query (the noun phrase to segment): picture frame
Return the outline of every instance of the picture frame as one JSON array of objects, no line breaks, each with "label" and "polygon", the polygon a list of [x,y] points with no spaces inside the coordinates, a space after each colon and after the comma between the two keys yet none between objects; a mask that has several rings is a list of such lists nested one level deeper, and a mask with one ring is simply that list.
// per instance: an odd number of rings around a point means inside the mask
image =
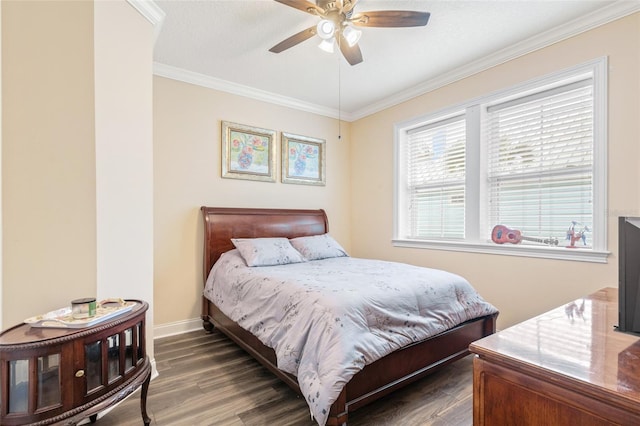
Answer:
[{"label": "picture frame", "polygon": [[326,173],[325,156],[326,158],[325,140],[311,137],[296,135],[289,133],[282,132],[281,142],[282,166],[281,179],[283,183],[325,186],[326,182]]},{"label": "picture frame", "polygon": [[277,131],[250,126],[226,121],[222,121],[221,125],[222,135],[222,178],[240,179],[272,182],[276,182],[276,157]]}]

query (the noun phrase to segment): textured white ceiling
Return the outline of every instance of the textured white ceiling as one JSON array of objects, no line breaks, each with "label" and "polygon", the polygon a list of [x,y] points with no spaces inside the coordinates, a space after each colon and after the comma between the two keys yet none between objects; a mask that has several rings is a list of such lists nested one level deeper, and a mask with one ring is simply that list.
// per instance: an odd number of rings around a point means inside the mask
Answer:
[{"label": "textured white ceiling", "polygon": [[359,44],[365,61],[352,67],[338,53],[328,54],[317,48],[318,38],[314,37],[279,54],[268,52],[269,48],[286,38],[315,24],[319,18],[271,0],[156,0],[156,4],[166,13],[155,47],[154,59],[157,67],[166,66],[174,72],[181,70],[222,82],[239,85],[245,89],[285,98],[356,118],[403,97],[411,97],[416,89],[460,72],[464,68],[497,56],[501,52],[505,55],[518,46],[535,46],[536,36],[542,45],[567,36],[566,31],[580,32],[582,23],[601,24],[601,16],[612,15],[611,10],[621,11],[638,10],[640,0],[550,0],[404,1],[360,0],[355,7],[356,12],[375,10],[414,10],[431,12],[431,17],[427,27],[407,28],[364,28]]}]

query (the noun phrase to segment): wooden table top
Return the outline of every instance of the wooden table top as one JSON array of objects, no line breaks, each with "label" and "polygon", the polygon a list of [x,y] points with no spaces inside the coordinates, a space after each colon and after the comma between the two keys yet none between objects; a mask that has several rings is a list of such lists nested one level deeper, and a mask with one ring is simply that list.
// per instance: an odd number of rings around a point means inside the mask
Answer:
[{"label": "wooden table top", "polygon": [[640,403],[640,337],[614,330],[618,320],[618,288],[605,288],[594,293],[470,344],[470,350],[483,358],[547,375],[551,374],[564,383],[572,383],[578,387],[614,394],[627,399],[634,403]]},{"label": "wooden table top", "polygon": [[48,341],[54,339],[71,337],[94,332],[95,330],[107,328],[127,320],[147,310],[149,305],[144,301],[131,299],[127,301],[136,303],[131,310],[124,313],[91,326],[79,328],[33,327],[26,323],[18,324],[0,333],[0,348],[16,345],[30,344]]}]

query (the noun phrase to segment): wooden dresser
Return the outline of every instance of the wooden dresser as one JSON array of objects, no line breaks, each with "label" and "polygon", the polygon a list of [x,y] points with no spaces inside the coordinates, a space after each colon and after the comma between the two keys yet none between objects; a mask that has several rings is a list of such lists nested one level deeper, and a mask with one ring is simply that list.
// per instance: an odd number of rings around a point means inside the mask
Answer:
[{"label": "wooden dresser", "polygon": [[473,385],[473,425],[582,425],[640,425],[640,340],[638,336],[615,331],[614,327],[618,322],[618,296],[616,288],[607,288],[470,344],[470,351],[475,354]]}]

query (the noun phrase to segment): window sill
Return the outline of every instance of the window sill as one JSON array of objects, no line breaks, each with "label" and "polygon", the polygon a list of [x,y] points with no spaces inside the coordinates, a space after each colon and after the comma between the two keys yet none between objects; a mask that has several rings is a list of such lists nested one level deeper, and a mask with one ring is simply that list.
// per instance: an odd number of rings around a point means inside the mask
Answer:
[{"label": "window sill", "polygon": [[498,245],[490,243],[476,243],[429,240],[419,240],[395,239],[391,241],[395,247],[404,247],[478,253],[541,258],[557,260],[582,261],[583,262],[606,263],[610,252],[606,251],[596,251],[592,249],[557,247],[526,245]]}]

